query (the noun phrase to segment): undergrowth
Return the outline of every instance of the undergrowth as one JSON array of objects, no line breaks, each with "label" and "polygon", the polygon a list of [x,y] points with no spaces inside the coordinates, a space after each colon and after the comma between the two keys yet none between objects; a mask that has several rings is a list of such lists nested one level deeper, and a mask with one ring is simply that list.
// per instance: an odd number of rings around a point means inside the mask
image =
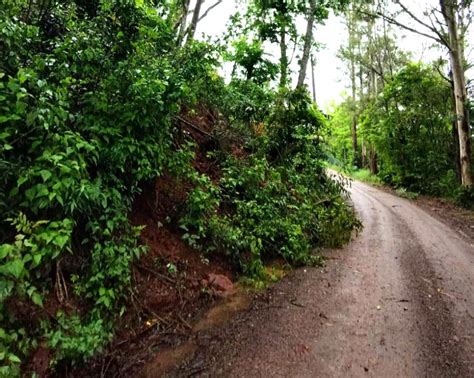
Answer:
[{"label": "undergrowth", "polygon": [[[378,176],[371,173],[369,169],[354,169],[342,168],[336,165],[328,164],[328,168],[335,170],[351,177],[352,179],[367,183],[371,185],[378,186],[384,185],[383,180]],[[414,200],[419,197],[419,193],[410,191],[403,187],[394,188],[397,195],[403,198]],[[469,203],[469,201],[463,198],[463,203]]]},{"label": "undergrowth", "polygon": [[369,169],[363,169],[348,167],[339,166],[341,165],[325,163],[328,168],[341,173],[353,179],[370,184],[376,186],[383,185],[383,181],[376,175],[372,174]]},{"label": "undergrowth", "polygon": [[[173,19],[163,6],[149,7],[145,2],[119,1],[54,3],[46,23],[42,14],[27,1],[7,1],[0,8],[0,177],[2,181],[0,199],[0,376],[17,376],[27,366],[33,352],[41,348],[51,352],[51,368],[81,363],[101,352],[114,335],[116,319],[124,313],[133,288],[131,265],[147,252],[139,241],[140,227],[132,227],[128,218],[133,202],[143,186],[166,173],[192,185],[180,223],[184,240],[204,253],[225,255],[243,275],[256,278],[264,276],[264,262],[277,256],[294,265],[315,263],[315,248],[341,245],[349,239],[353,229],[360,226],[344,199],[344,187],[326,177],[323,167],[319,133],[325,121],[304,90],[274,92],[267,83],[271,78],[235,78],[227,85],[217,74],[219,47],[193,41],[177,49]],[[214,147],[207,149],[222,173],[217,181],[198,171],[193,164],[198,145],[175,120],[183,108],[194,110],[198,102],[220,114],[213,131]]]},{"label": "undergrowth", "polygon": [[383,183],[381,179],[377,176],[372,174],[369,169],[359,169],[351,172],[351,177],[355,178],[354,179],[374,185],[382,185]]},{"label": "undergrowth", "polygon": [[340,246],[349,239],[353,228],[358,225],[343,198],[344,188],[326,176],[321,160],[321,153],[317,141],[318,133],[323,126],[322,119],[318,111],[314,108],[305,92],[292,92],[287,94],[287,107],[276,106],[268,116],[268,133],[250,138],[247,157],[237,159],[231,155],[221,162],[223,173],[218,186],[209,182],[204,186],[198,186],[191,194],[188,202],[189,212],[183,219],[182,227],[188,232],[192,230],[192,242],[207,252],[217,251],[228,255],[246,275],[257,276],[261,274],[264,260],[278,256],[293,264],[311,264],[316,257],[311,253],[316,245]]}]

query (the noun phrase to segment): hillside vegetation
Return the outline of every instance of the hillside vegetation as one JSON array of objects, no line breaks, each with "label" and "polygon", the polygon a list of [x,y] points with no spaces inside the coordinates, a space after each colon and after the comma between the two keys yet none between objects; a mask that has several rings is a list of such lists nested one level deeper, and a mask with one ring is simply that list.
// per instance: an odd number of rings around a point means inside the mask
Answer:
[{"label": "hillside vegetation", "polygon": [[[116,332],[117,321],[141,303],[135,298],[137,281],[132,269],[148,254],[148,246],[140,238],[144,217],[130,215],[140,195],[151,199],[150,210],[160,212],[158,227],[178,233],[201,259],[224,259],[237,273],[257,280],[265,278],[264,262],[277,256],[294,265],[315,263],[315,247],[342,245],[359,225],[345,201],[343,186],[327,178],[322,163],[321,137],[326,122],[304,87],[293,88],[283,79],[279,86],[271,85],[277,76],[285,76],[289,67],[268,62],[258,36],[229,34],[227,46],[196,41],[191,27],[182,27],[186,2],[115,0],[93,1],[71,0],[66,2],[6,0],[0,8],[0,375],[9,376],[35,371],[39,350],[45,354],[48,374],[64,372],[71,365],[79,366],[104,350]],[[262,38],[271,38],[278,30],[292,34],[292,14],[305,9],[282,9],[255,3],[251,9],[260,23]],[[223,58],[235,65],[232,80],[226,84],[217,72]],[[176,272],[176,261],[163,261],[158,268],[164,276]],[[325,7],[314,13],[323,18],[327,16]],[[156,181],[161,189],[152,193]],[[178,196],[181,201],[167,201]]]}]

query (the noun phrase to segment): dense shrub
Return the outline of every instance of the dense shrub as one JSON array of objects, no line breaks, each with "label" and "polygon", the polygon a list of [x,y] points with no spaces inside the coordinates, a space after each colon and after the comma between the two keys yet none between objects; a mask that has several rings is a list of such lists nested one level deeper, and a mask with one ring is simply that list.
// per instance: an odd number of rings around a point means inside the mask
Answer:
[{"label": "dense shrub", "polygon": [[[274,69],[271,65],[253,72],[247,79],[236,78],[227,86],[217,74],[217,50],[206,43],[191,42],[182,47],[177,46],[173,19],[168,2],[158,2],[152,7],[141,1],[100,1],[34,2],[13,0],[3,2],[0,13],[0,215],[0,375],[16,375],[31,351],[41,346],[52,351],[54,363],[79,363],[97,354],[114,335],[114,320],[125,311],[125,303],[131,292],[131,264],[147,251],[139,242],[140,227],[132,227],[128,219],[131,206],[143,183],[152,181],[165,172],[191,183],[195,188],[189,195],[188,208],[181,222],[185,239],[209,252],[226,254],[248,275],[259,276],[264,258],[278,255],[293,263],[311,263],[313,247],[324,245],[338,245],[347,239],[357,223],[341,196],[343,188],[326,177],[320,163],[319,133],[323,120],[304,92],[274,93],[263,75],[273,75]],[[184,135],[173,120],[184,108],[192,110],[198,100],[220,114],[215,137],[220,143],[214,152],[224,173],[218,182],[198,173],[193,166],[196,144]],[[50,314],[42,310],[51,295],[74,304]],[[241,155],[234,156],[231,149],[241,142]]]},{"label": "dense shrub", "polygon": [[453,148],[451,110],[450,87],[430,68],[411,65],[401,71],[385,89],[384,98],[388,111],[387,117],[381,125],[383,134],[386,138],[379,138],[379,149],[385,157],[385,171],[389,174],[394,173],[398,178],[399,184],[412,190],[428,192],[439,194],[438,180],[447,174],[453,162],[450,152]]},{"label": "dense shrub", "polygon": [[[243,159],[227,158],[223,163],[223,175],[218,185],[209,185],[196,188],[189,198],[190,210],[182,225],[187,231],[194,231],[193,243],[200,244],[207,251],[218,251],[228,254],[246,275],[261,276],[264,261],[273,257],[280,257],[293,264],[305,264],[314,261],[313,247],[326,245],[339,246],[348,240],[353,229],[359,225],[341,195],[344,191],[343,186],[327,178],[322,166],[319,134],[323,126],[324,118],[313,106],[305,93],[300,91],[286,93],[283,98],[276,99],[276,103],[268,117],[268,131],[257,137],[259,149],[248,148],[249,154]],[[213,198],[213,206],[204,206],[210,203],[209,198]]]},{"label": "dense shrub", "polygon": [[377,172],[370,172],[386,184],[414,192],[453,198],[457,198],[466,191],[460,189],[458,141],[454,122],[452,96],[450,85],[439,73],[435,67],[411,62],[402,68],[386,81],[379,94],[370,96],[355,105],[350,97],[333,110],[325,137],[328,142],[327,160],[332,164],[352,169],[354,158],[351,129],[354,115],[357,124],[358,146],[357,155],[363,156],[364,168],[369,168],[371,160],[375,160]]},{"label": "dense shrub", "polygon": [[[138,244],[139,229],[130,226],[127,214],[142,182],[154,179],[165,170],[175,175],[196,176],[190,164],[193,154],[190,144],[177,145],[173,142],[174,128],[171,117],[179,111],[183,98],[190,102],[194,94],[193,83],[198,87],[204,76],[207,81],[215,63],[208,45],[195,43],[176,53],[172,28],[156,11],[127,2],[102,2],[95,17],[81,17],[74,4],[59,5],[50,11],[61,25],[60,30],[52,36],[44,34],[42,19],[36,20],[33,12],[28,23],[13,3],[0,9],[0,41],[9,53],[2,56],[0,78],[1,133],[0,170],[2,185],[0,196],[1,229],[0,266],[0,344],[3,374],[8,372],[34,344],[37,337],[43,338],[59,359],[79,360],[94,355],[113,334],[113,317],[124,311],[123,304],[130,291],[130,262],[144,253],[144,247]],[[86,311],[81,314],[61,314],[56,324],[43,319],[41,326],[25,328],[20,319],[7,306],[11,298],[41,307],[46,294],[53,290],[67,291],[70,282],[69,295],[76,297]],[[71,264],[70,254],[78,261]]]},{"label": "dense shrub", "polygon": [[361,117],[361,135],[375,146],[379,159],[379,177],[387,183],[413,191],[441,195],[449,195],[453,193],[457,180],[453,172],[455,164],[455,142],[452,137],[452,106],[449,86],[433,68],[417,64],[411,64],[400,70],[384,88],[383,95],[371,102]]}]

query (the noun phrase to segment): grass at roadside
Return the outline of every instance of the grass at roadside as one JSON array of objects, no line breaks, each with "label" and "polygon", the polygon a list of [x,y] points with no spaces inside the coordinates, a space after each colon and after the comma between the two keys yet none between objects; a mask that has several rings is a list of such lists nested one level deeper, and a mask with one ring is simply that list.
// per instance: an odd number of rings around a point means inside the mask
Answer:
[{"label": "grass at roadside", "polygon": [[352,169],[347,167],[343,167],[336,165],[331,164],[327,163],[327,168],[331,169],[351,178],[355,180],[361,181],[375,186],[382,186],[383,184],[382,180],[376,176],[371,174],[370,170],[366,169]]},{"label": "grass at roadside", "polygon": [[372,185],[380,186],[384,184],[383,183],[382,181],[379,177],[372,174],[371,174],[370,170],[366,169],[359,169],[357,170],[353,170],[349,172],[349,175],[356,180],[368,183]]},{"label": "grass at roadside", "polygon": [[[328,164],[327,167],[353,179],[359,181],[375,186],[384,186],[383,181],[377,176],[372,174],[369,169],[353,169],[345,167],[341,167],[336,165]],[[395,190],[395,193],[400,197],[410,199],[415,199],[419,197],[419,193],[409,191],[405,188],[401,187],[399,188],[395,188],[384,185],[388,188]]]}]

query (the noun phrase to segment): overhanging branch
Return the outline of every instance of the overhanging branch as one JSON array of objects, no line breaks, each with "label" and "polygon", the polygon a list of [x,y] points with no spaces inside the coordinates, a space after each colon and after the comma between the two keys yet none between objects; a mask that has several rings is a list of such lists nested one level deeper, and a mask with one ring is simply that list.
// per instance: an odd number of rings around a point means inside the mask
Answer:
[{"label": "overhanging branch", "polygon": [[397,0],[395,0],[395,3],[398,4],[407,15],[420,25],[426,28],[432,32],[432,33],[436,34],[442,44],[449,48],[449,44],[445,39],[443,35],[433,26],[435,25],[432,26],[426,23],[418,17],[405,6],[401,1]]},{"label": "overhanging branch", "polygon": [[218,0],[206,10],[198,20],[199,21],[200,21],[206,17],[210,12],[211,11],[220,4],[221,4],[223,0]]},{"label": "overhanging branch", "polygon": [[372,13],[361,10],[359,10],[359,12],[367,16],[372,17],[376,17],[374,18],[380,17],[384,18],[387,22],[393,25],[395,25],[401,28],[411,32],[425,37],[445,46],[449,48],[450,47],[445,44],[445,42],[436,36],[429,34],[411,27],[407,25],[401,23],[395,19],[381,12]]}]

